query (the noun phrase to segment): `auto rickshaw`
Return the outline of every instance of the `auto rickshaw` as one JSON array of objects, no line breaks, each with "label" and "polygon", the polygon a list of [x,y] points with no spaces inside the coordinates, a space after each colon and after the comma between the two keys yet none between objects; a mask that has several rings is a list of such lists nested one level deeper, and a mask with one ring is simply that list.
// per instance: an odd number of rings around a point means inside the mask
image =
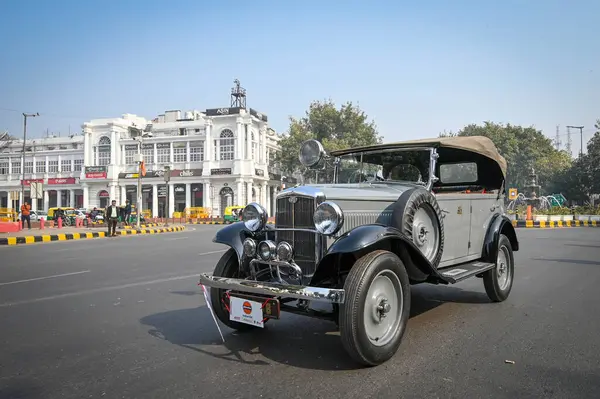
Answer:
[{"label": "auto rickshaw", "polygon": [[227,222],[236,222],[240,220],[241,220],[241,216],[242,210],[245,208],[242,206],[230,206],[225,208],[223,220]]},{"label": "auto rickshaw", "polygon": [[[54,208],[49,208],[48,211],[47,216],[48,214],[48,220],[54,220],[54,213],[60,208],[58,207],[52,207]],[[73,211],[76,209],[72,207],[60,207],[65,213],[68,211]]]}]

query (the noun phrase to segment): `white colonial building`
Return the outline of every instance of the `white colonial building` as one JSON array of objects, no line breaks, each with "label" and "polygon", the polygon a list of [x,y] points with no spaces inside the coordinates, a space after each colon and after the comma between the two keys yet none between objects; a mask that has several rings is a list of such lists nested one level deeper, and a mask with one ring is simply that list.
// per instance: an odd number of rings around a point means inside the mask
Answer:
[{"label": "white colonial building", "polygon": [[[136,205],[138,166],[135,154],[142,153],[147,173],[142,178],[142,210],[151,210],[153,216],[163,217],[167,206],[169,215],[191,207],[208,207],[213,216],[221,216],[226,206],[234,205],[243,206],[252,201],[262,203],[273,215],[275,203],[274,197],[280,189],[282,176],[273,165],[274,154],[279,150],[279,137],[268,125],[266,116],[246,107],[231,107],[181,113],[177,110],[168,111],[150,121],[136,115],[126,114],[119,118],[97,119],[83,124],[83,135],[27,140],[24,176],[25,198],[30,203],[29,185],[31,181],[43,182],[43,198],[33,205],[35,210],[58,206],[67,206],[88,208],[104,207],[113,199],[122,205],[127,198]],[[12,207],[7,194],[21,189],[21,155],[22,141],[15,140],[0,153],[0,207]],[[131,127],[143,130],[146,136],[140,143],[131,137]],[[170,167],[170,178],[167,184],[164,175],[166,166]]]}]

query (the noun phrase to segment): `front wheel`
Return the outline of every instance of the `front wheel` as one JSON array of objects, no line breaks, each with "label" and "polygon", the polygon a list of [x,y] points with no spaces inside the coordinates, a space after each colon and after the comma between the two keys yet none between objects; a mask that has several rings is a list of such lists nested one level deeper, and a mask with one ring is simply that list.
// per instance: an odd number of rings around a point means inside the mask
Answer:
[{"label": "front wheel", "polygon": [[[248,324],[233,321],[229,319],[230,314],[228,309],[229,301],[225,289],[210,288],[210,298],[213,310],[219,320],[224,324],[229,327],[240,331],[244,331],[259,328]],[[219,277],[239,278],[239,264],[236,251],[231,247],[220,259],[214,269],[213,275]]]},{"label": "front wheel", "polygon": [[484,273],[483,277],[484,287],[489,298],[494,302],[501,302],[507,299],[512,288],[514,273],[514,259],[512,247],[509,238],[504,235],[500,235],[498,246],[498,250],[496,263],[496,267]]},{"label": "front wheel", "polygon": [[383,363],[391,358],[397,351],[401,343],[409,318],[411,297],[409,279],[403,263],[400,258],[390,251],[378,250],[370,253],[357,260],[344,283],[345,294],[345,301],[340,307],[339,320],[341,340],[346,350],[355,361],[366,366],[373,366]]}]

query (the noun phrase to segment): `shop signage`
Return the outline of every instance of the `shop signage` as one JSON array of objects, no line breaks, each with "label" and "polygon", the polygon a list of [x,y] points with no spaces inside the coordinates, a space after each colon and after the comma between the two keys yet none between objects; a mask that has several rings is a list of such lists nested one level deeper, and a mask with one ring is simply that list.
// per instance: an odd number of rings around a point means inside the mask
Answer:
[{"label": "shop signage", "polygon": [[257,111],[252,108],[250,108],[250,114],[260,120],[265,121],[263,122],[268,122],[268,120],[267,116]]},{"label": "shop signage", "polygon": [[134,145],[125,145],[124,148],[125,146],[125,151],[129,151],[136,150],[138,149],[138,145],[132,144]]},{"label": "shop signage", "polygon": [[230,168],[219,168],[217,169],[211,169],[211,175],[228,175],[232,174],[232,169]]},{"label": "shop signage", "polygon": [[187,170],[172,170],[171,173],[171,177],[195,177],[202,176],[203,170],[204,169],[191,169]]},{"label": "shop signage", "polygon": [[158,186],[157,192],[157,196],[160,197],[166,197],[167,195],[167,186],[165,185],[160,185],[162,186]]},{"label": "shop signage", "polygon": [[[198,177],[202,176],[203,169],[187,169],[185,170],[170,170],[170,177]],[[155,171],[147,171],[146,175],[141,178],[152,178],[163,177],[165,173],[164,170],[157,170]],[[138,173],[134,172],[132,173],[119,173],[119,179],[138,179]]]},{"label": "shop signage", "polygon": [[101,198],[106,198],[110,197],[110,194],[105,190],[101,191],[100,191],[98,195]]},{"label": "shop signage", "polygon": [[259,169],[255,169],[255,175],[260,176],[264,176],[264,170]]},{"label": "shop signage", "polygon": [[85,169],[85,177],[89,179],[105,179],[107,176],[107,167],[105,166],[86,166]]},{"label": "shop signage", "polygon": [[205,114],[205,115],[210,116],[222,116],[240,114],[240,111],[245,108],[237,107],[232,107],[228,108],[222,108],[210,109],[206,109]]},{"label": "shop signage", "polygon": [[43,183],[43,180],[45,179],[26,179],[21,181],[24,186],[30,186],[31,183]]},{"label": "shop signage", "polygon": [[177,193],[184,193],[185,191],[185,186],[181,185],[178,185],[174,187],[174,192]]},{"label": "shop signage", "polygon": [[156,143],[156,148],[159,149],[163,149],[167,148],[167,149],[171,147],[171,144],[169,143]]},{"label": "shop signage", "polygon": [[48,178],[48,184],[51,185],[60,185],[75,184],[77,183],[76,178],[72,177],[68,178]]}]

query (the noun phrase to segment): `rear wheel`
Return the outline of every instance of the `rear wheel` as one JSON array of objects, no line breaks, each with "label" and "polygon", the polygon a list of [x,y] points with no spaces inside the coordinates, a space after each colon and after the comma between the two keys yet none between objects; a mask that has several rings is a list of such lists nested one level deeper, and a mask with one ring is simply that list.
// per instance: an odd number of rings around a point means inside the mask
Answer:
[{"label": "rear wheel", "polygon": [[340,306],[339,316],[340,335],[345,349],[354,360],[366,366],[373,366],[383,363],[391,358],[397,351],[401,343],[409,317],[411,296],[408,276],[402,261],[394,254],[388,251],[378,250],[365,255],[356,262],[350,272],[344,284],[346,302]]},{"label": "rear wheel", "polygon": [[[225,289],[210,288],[210,296],[211,302],[214,312],[219,320],[224,324],[229,327],[236,330],[245,331],[258,328],[251,325],[230,320],[228,308],[230,306],[228,297]],[[213,275],[219,277],[240,278],[239,273],[239,264],[236,251],[231,247],[220,259],[214,269]]]},{"label": "rear wheel", "polygon": [[512,247],[509,238],[504,235],[500,235],[498,246],[498,250],[496,263],[496,267],[484,273],[483,278],[484,286],[487,294],[490,299],[495,302],[501,302],[507,299],[512,288],[514,273],[514,259]]}]

